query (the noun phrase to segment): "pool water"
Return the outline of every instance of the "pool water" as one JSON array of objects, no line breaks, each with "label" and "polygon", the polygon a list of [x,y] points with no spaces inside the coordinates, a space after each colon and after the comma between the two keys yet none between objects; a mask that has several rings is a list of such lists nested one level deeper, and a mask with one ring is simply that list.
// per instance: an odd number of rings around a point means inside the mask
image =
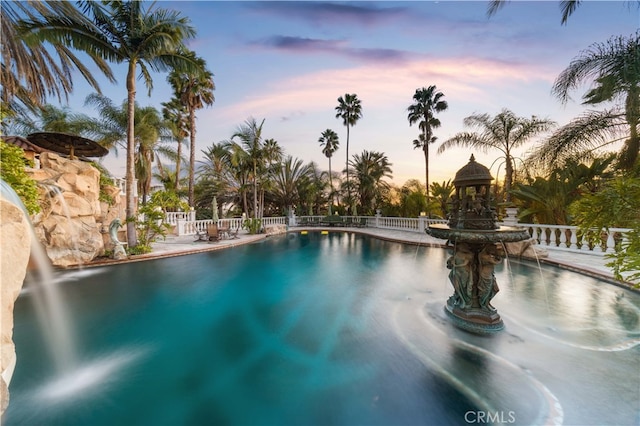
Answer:
[{"label": "pool water", "polygon": [[501,290],[493,302],[503,317],[507,329],[495,337],[479,337],[451,327],[442,309],[452,290],[447,278],[447,250],[399,244],[350,233],[313,233],[271,237],[261,242],[207,253],[64,273],[59,283],[74,332],[74,369],[57,371],[37,323],[31,295],[27,290],[16,302],[14,337],[19,360],[11,384],[11,402],[3,420],[6,425],[432,425],[480,423],[545,424],[631,424],[638,419],[637,391],[640,381],[640,295],[575,273],[513,260],[495,270]]}]

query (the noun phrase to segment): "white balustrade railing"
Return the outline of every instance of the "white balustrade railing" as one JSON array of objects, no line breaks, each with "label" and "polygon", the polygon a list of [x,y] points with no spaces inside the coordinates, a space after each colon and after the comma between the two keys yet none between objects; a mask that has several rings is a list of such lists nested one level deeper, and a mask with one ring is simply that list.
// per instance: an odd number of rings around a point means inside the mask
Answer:
[{"label": "white balustrade railing", "polygon": [[537,240],[540,245],[548,249],[572,251],[583,253],[600,254],[611,253],[615,252],[616,245],[623,241],[625,234],[631,230],[623,228],[611,228],[599,232],[594,230],[586,233],[581,232],[577,226],[559,225],[531,224],[519,223],[518,226],[527,228],[533,239]]},{"label": "white balustrade railing", "polygon": [[179,220],[188,221],[195,221],[195,211],[190,211],[188,212],[167,212],[165,215],[165,222],[173,226],[177,224]]},{"label": "white balustrade railing", "polygon": [[[624,241],[625,234],[630,229],[618,228],[611,228],[607,231],[582,233],[577,226],[518,223],[517,226],[526,228],[533,239],[537,241],[541,246],[550,250],[560,250],[601,255],[614,252],[617,245]],[[342,216],[346,224],[350,222],[358,225],[363,218],[367,227],[424,233],[430,224],[446,224],[447,220],[422,217],[414,218],[367,216]],[[185,219],[176,215],[167,219],[169,224],[171,220],[175,220],[176,230],[177,235],[193,235],[199,232],[204,232],[209,224],[213,223],[212,219],[204,220],[196,220],[190,219],[189,213]],[[298,225],[307,225],[320,224],[324,216],[297,216],[294,221]],[[266,217],[262,219],[263,226],[274,225],[288,225],[291,218],[283,217]],[[218,221],[219,226],[235,229],[242,226],[243,218],[231,218]]]}]

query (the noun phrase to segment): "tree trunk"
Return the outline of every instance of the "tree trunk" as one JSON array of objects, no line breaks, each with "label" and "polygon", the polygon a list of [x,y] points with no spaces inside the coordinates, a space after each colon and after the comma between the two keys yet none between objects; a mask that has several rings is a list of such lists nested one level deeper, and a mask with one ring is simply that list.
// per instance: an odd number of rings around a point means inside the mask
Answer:
[{"label": "tree trunk", "polygon": [[189,177],[189,185],[188,192],[189,206],[194,208],[194,202],[195,160],[195,146],[196,140],[195,117],[195,112],[193,108],[189,108],[190,122],[190,154]]},{"label": "tree trunk", "polygon": [[182,146],[182,140],[178,139],[177,157],[176,162],[176,166],[175,171],[176,175],[175,180],[176,178],[175,187],[175,191],[178,192],[180,188],[180,168],[181,164]]},{"label": "tree trunk", "polygon": [[[428,203],[429,195],[429,144],[431,137],[430,131],[427,123],[427,126],[424,131],[424,143],[423,148],[425,160],[425,177],[426,193],[427,201]],[[428,120],[428,117],[425,117],[425,120]],[[425,122],[428,123],[428,121]]]},{"label": "tree trunk", "polygon": [[510,155],[506,157],[506,163],[505,168],[506,168],[504,189],[505,193],[505,202],[511,202],[511,196],[510,192],[512,184],[513,178],[513,166],[511,157]]},{"label": "tree trunk", "polygon": [[423,148],[425,161],[425,177],[426,195],[427,199],[429,196],[429,156],[428,147],[426,144]]},{"label": "tree trunk", "polygon": [[253,206],[254,210],[253,212],[254,214],[254,218],[258,217],[257,196],[257,164],[255,158],[253,161],[253,194],[254,202]]},{"label": "tree trunk", "polygon": [[127,230],[127,240],[129,248],[137,246],[137,237],[135,220],[137,219],[136,202],[134,195],[135,185],[134,186],[135,176],[135,133],[134,126],[135,98],[136,90],[135,86],[136,68],[136,61],[132,59],[129,63],[126,86],[127,90],[127,146],[126,173],[125,177],[126,183],[125,187],[126,193],[126,207],[125,211],[127,222],[126,228]]},{"label": "tree trunk", "polygon": [[348,200],[349,204],[351,201],[351,190],[349,180],[349,163],[348,165],[349,159],[349,126],[347,123],[347,132],[346,153],[346,180],[347,186]]},{"label": "tree trunk", "polygon": [[328,157],[329,161],[329,168],[330,188],[330,198],[329,210],[328,212],[330,216],[332,213],[332,208],[334,201],[334,193],[332,180],[331,163],[331,157]]}]

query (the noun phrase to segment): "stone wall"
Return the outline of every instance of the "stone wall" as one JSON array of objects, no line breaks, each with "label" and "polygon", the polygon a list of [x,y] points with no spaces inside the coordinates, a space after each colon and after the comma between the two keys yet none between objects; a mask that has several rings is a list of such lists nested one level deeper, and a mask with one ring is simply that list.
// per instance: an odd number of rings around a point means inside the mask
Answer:
[{"label": "stone wall", "polygon": [[3,198],[0,198],[0,258],[0,345],[1,349],[0,358],[0,416],[4,412],[8,404],[9,398],[8,386],[16,363],[16,356],[14,343],[12,339],[13,333],[13,312],[14,304],[21,290],[25,278],[30,255],[31,241],[31,232],[28,220],[21,209]]},{"label": "stone wall", "polygon": [[30,174],[38,183],[42,211],[32,219],[36,234],[43,245],[53,265],[64,267],[86,263],[104,253],[107,232],[110,221],[124,213],[124,209],[120,204],[119,189],[114,187],[110,192],[116,204],[112,205],[100,201],[100,172],[88,163],[78,160],[70,160],[53,153],[42,153],[40,157],[41,168],[31,170]]}]

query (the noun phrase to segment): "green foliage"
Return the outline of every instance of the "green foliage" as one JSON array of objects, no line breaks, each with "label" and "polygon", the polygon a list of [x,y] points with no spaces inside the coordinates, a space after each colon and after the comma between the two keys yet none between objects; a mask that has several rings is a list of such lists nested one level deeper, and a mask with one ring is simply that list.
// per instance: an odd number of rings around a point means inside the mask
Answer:
[{"label": "green foliage", "polygon": [[616,279],[630,281],[640,286],[640,178],[617,178],[604,185],[602,189],[596,193],[586,195],[572,205],[571,210],[575,217],[575,222],[585,234],[592,234],[594,230],[603,230],[612,227],[631,228],[631,231],[617,238],[618,242],[615,253],[606,256],[613,260],[606,265],[613,268]]},{"label": "green foliage", "polygon": [[140,243],[139,244],[131,248],[127,249],[127,254],[132,255],[138,255],[147,254],[151,252],[153,248],[149,245],[147,245]]},{"label": "green foliage", "polygon": [[139,212],[143,219],[134,219],[136,225],[138,242],[137,245],[129,249],[129,254],[134,254],[149,253],[151,250],[151,243],[155,241],[160,237],[165,238],[171,225],[164,223],[165,214],[160,206],[152,202],[150,202],[145,205],[140,207]]},{"label": "green foliage", "polygon": [[161,190],[153,193],[150,200],[149,204],[161,208],[163,212],[176,211],[188,211],[189,207],[188,203],[180,199],[180,196],[175,191],[171,190]]},{"label": "green foliage", "polygon": [[256,234],[261,232],[262,230],[262,220],[258,218],[249,218],[244,221],[242,228],[247,230],[250,234]]},{"label": "green foliage", "polygon": [[111,206],[114,205],[115,201],[112,196],[107,193],[105,188],[109,186],[114,186],[113,180],[109,172],[100,164],[95,162],[91,162],[91,165],[95,168],[100,172],[99,185],[99,201],[104,202]]},{"label": "green foliage", "polygon": [[10,185],[20,198],[28,212],[32,215],[40,211],[40,207],[38,203],[38,193],[35,180],[29,177],[25,171],[26,162],[21,148],[7,144],[3,141],[0,141],[0,176],[6,183]]}]

